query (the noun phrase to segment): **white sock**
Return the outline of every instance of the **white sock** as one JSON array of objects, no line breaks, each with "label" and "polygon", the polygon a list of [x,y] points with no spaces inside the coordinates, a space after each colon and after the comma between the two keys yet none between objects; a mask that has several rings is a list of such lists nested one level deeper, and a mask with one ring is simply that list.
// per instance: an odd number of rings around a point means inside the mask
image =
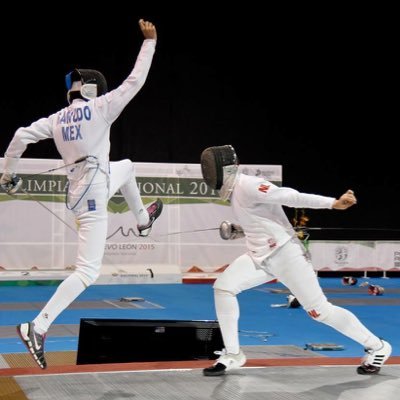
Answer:
[{"label": "white sock", "polygon": [[59,285],[56,291],[42,310],[33,321],[36,332],[43,335],[47,332],[50,326],[60,313],[65,309],[87,288],[76,272],[74,272]]},{"label": "white sock", "polygon": [[228,353],[239,354],[240,348],[238,330],[238,323],[240,311],[239,310],[239,305],[236,296],[228,292],[216,289],[214,293],[215,304],[216,312],[225,348]]}]

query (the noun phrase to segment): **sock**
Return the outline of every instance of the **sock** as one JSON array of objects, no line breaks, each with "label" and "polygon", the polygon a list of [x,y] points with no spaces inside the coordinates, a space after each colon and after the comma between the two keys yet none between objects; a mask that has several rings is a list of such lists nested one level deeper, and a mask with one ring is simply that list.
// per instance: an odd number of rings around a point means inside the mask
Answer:
[{"label": "sock", "polygon": [[76,297],[87,288],[76,272],[74,272],[59,285],[56,291],[42,310],[33,321],[35,330],[38,333],[42,335],[46,333],[53,322],[59,314],[71,304]]}]

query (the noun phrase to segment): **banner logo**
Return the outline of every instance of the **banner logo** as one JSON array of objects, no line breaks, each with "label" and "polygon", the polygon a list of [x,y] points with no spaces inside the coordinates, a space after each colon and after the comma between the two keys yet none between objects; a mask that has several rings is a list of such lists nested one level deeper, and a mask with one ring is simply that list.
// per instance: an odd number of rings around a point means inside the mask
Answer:
[{"label": "banner logo", "polygon": [[395,267],[399,268],[400,266],[400,251],[394,251],[394,267]]},{"label": "banner logo", "polygon": [[335,259],[336,263],[344,263],[347,261],[348,257],[348,248],[344,246],[337,246],[335,250]]}]

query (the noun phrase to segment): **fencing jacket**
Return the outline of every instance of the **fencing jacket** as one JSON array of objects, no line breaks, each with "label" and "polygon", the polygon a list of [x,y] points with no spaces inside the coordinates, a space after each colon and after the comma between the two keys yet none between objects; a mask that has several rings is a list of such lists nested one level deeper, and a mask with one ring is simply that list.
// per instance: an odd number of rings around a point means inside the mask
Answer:
[{"label": "fencing jacket", "polygon": [[[96,159],[99,166],[103,172],[109,170],[110,132],[111,125],[129,102],[138,92],[144,84],[147,77],[155,50],[156,41],[152,39],[145,39],[143,43],[132,71],[122,84],[114,90],[92,100],[86,101],[79,99],[75,99],[72,104],[47,118],[42,118],[27,127],[18,128],[6,152],[6,158],[20,159],[28,144],[37,142],[44,139],[52,138],[65,164],[70,164],[83,157],[92,156]],[[69,180],[80,179],[82,171],[77,173],[76,168],[69,168],[67,172]]]},{"label": "fencing jacket", "polygon": [[261,177],[250,176],[243,174],[239,174],[230,200],[233,213],[238,222],[242,227],[245,233],[247,246],[249,254],[256,263],[260,265],[267,257],[290,240],[296,234],[282,207],[286,206],[300,208],[331,209],[335,200],[335,198],[311,194],[300,193],[293,189],[285,187],[279,187]]}]

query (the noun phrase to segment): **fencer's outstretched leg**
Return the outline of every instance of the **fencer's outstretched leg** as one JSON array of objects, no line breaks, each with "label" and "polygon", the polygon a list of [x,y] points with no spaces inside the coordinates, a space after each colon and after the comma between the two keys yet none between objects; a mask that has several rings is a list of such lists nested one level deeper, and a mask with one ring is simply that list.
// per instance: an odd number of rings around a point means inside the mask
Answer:
[{"label": "fencer's outstretched leg", "polygon": [[[319,282],[311,265],[307,259],[303,256],[301,247],[297,245],[288,243],[274,259],[272,267],[273,271],[281,282],[290,290],[310,316],[315,320],[331,327],[360,344],[366,349],[367,355],[363,358],[361,366],[357,370],[358,373],[371,374],[379,372],[380,368],[389,357],[391,353],[391,348],[390,344],[382,340],[371,332],[352,312],[342,307],[334,305],[328,301],[320,286]],[[285,256],[285,252],[291,250],[292,254],[290,258]],[[297,278],[301,275],[301,279]]]},{"label": "fencer's outstretched leg", "polygon": [[85,290],[86,286],[76,273],[72,274],[61,283],[52,297],[43,309],[32,322],[26,322],[17,326],[17,332],[34,360],[38,364],[40,368],[45,369],[47,365],[44,346],[47,331],[54,320],[77,296]]},{"label": "fencer's outstretched leg", "polygon": [[17,326],[17,331],[36,363],[42,368],[46,368],[47,364],[45,359],[44,346],[44,342],[45,336],[50,326],[53,322],[60,314],[64,310],[90,285],[96,280],[99,275],[106,239],[107,229],[107,186],[105,182],[104,184],[95,186],[90,193],[90,196],[94,196],[97,200],[97,206],[96,210],[78,212],[77,210],[75,215],[79,224],[79,238],[77,258],[75,264],[76,270],[63,281],[57,288],[54,294],[32,322],[27,322]]},{"label": "fencer's outstretched leg", "polygon": [[392,349],[391,345],[387,342],[379,338],[366,328],[354,314],[348,310],[331,304],[327,302],[319,308],[322,311],[317,311],[318,316],[314,319],[318,321],[330,326],[350,338],[364,346],[366,354],[363,358],[360,367],[356,370],[360,374],[377,374],[386,360],[390,357]]}]

